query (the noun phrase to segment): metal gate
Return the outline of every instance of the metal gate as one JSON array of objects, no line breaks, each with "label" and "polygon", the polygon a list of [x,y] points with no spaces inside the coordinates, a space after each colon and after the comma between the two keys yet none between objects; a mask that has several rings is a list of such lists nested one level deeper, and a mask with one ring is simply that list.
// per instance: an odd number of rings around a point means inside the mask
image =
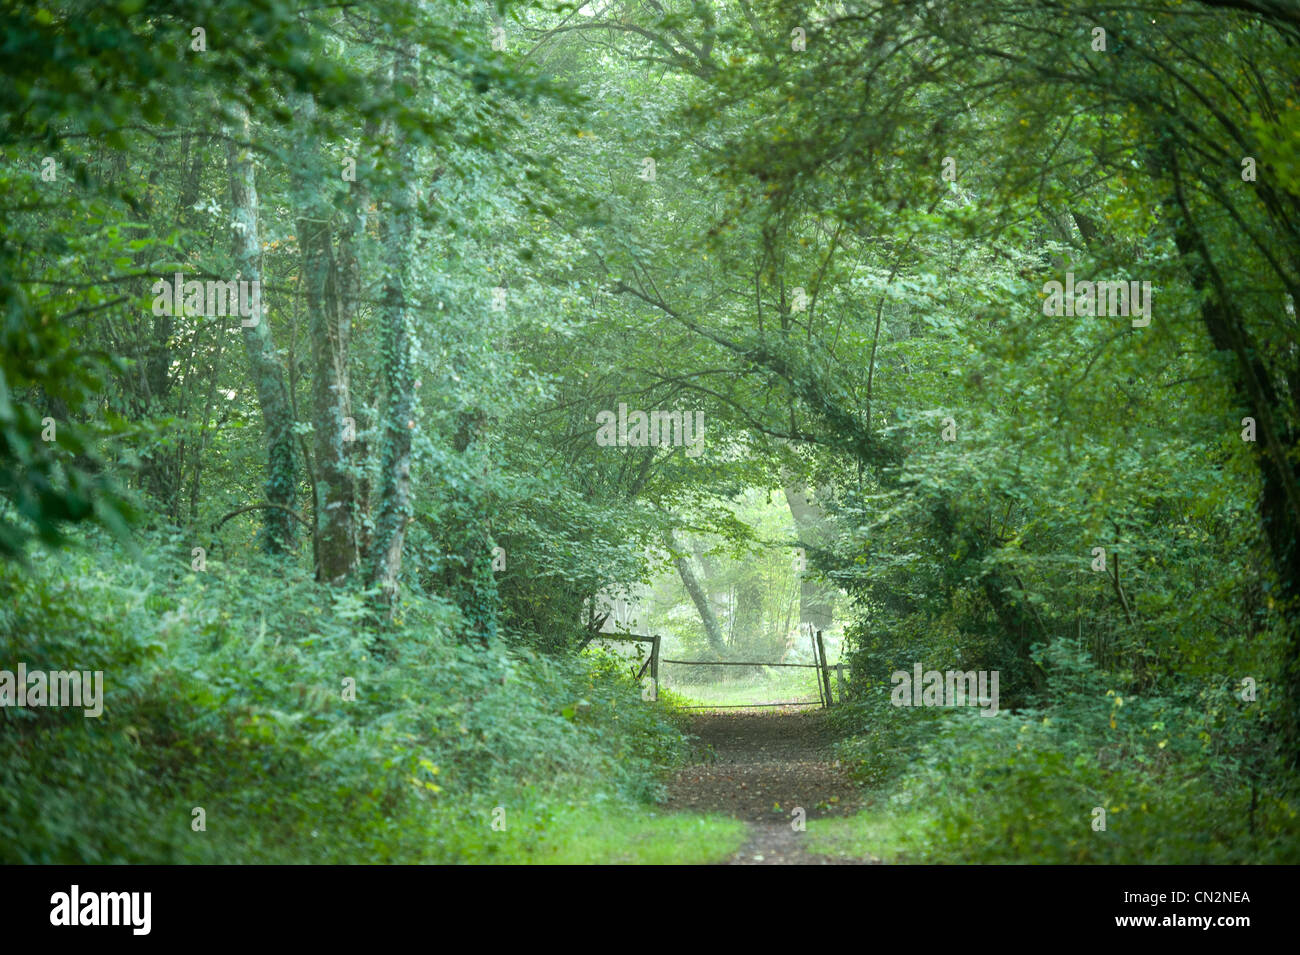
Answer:
[{"label": "metal gate", "polygon": [[[823,707],[831,707],[835,702],[830,674],[831,667],[827,664],[822,631],[809,629],[814,663],[778,663],[746,661],[677,660],[665,658],[658,663],[682,666],[707,667],[734,667],[810,669],[816,671],[815,679],[817,699],[791,700],[773,702],[725,703],[709,703],[686,706],[687,709],[697,708],[708,709],[819,705]],[[837,664],[834,668],[837,672],[840,701],[844,699],[843,664]],[[658,666],[656,666],[656,685],[658,676]]]},{"label": "metal gate", "polygon": [[642,698],[648,701],[657,701],[660,682],[661,664],[701,667],[737,667],[810,669],[816,671],[816,699],[741,703],[708,703],[684,706],[688,709],[710,709],[816,705],[828,708],[836,703],[831,680],[831,670],[836,672],[835,686],[841,703],[845,698],[845,683],[842,663],[831,666],[827,662],[822,631],[809,629],[814,663],[778,663],[747,661],[679,660],[660,657],[661,636],[624,633],[593,633],[580,645],[579,652],[590,644],[598,641],[604,644],[632,643],[640,647],[649,646],[644,656],[637,651],[634,666],[635,677],[642,682]]}]

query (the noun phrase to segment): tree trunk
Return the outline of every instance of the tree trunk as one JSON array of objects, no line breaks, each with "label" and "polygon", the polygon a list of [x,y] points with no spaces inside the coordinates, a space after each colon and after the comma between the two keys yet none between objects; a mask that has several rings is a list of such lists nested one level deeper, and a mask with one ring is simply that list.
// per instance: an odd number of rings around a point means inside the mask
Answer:
[{"label": "tree trunk", "polygon": [[1258,505],[1261,523],[1280,586],[1277,608],[1285,622],[1286,640],[1281,672],[1284,707],[1280,725],[1291,763],[1300,761],[1300,499],[1300,474],[1295,463],[1300,456],[1300,431],[1282,399],[1278,380],[1296,380],[1300,370],[1293,367],[1275,375],[1240,312],[1192,215],[1176,159],[1164,167],[1173,169],[1174,194],[1170,214],[1178,217],[1174,233],[1175,243],[1187,263],[1193,287],[1204,295],[1200,315],[1215,349],[1234,356],[1232,383],[1237,397],[1256,419],[1262,441],[1255,458],[1263,485]]},{"label": "tree trunk", "polygon": [[710,647],[719,658],[725,658],[727,654],[727,647],[715,614],[703,587],[691,564],[689,554],[678,546],[675,534],[670,532],[668,543],[674,564],[690,597],[696,606],[701,618]]},{"label": "tree trunk", "polygon": [[[242,321],[242,334],[264,422],[268,459],[266,502],[278,506],[262,509],[265,547],[272,553],[285,552],[294,542],[294,530],[286,509],[292,510],[295,496],[295,474],[292,431],[293,419],[284,370],[276,354],[268,323],[264,315],[259,313]],[[228,140],[227,155],[234,223],[233,251],[239,279],[251,282],[260,280],[260,237],[258,225],[258,199],[250,141],[251,127],[246,110],[240,105],[236,126]]]},{"label": "tree trunk", "polygon": [[[390,615],[396,610],[405,533],[412,512],[410,484],[412,433],[415,426],[411,323],[407,297],[417,197],[412,147],[404,131],[389,128],[396,152],[398,171],[391,193],[390,209],[382,229],[384,272],[379,312],[384,403],[379,418],[379,486],[371,562],[371,581],[379,586]],[[408,44],[396,56],[393,68],[394,91],[402,96],[402,87],[412,88],[415,76],[415,57]]]},{"label": "tree trunk", "polygon": [[316,105],[309,95],[298,99],[300,128],[298,148],[300,162],[294,178],[298,212],[298,229],[312,352],[312,395],[316,498],[314,510],[318,579],[333,584],[343,583],[354,573],[358,559],[354,517],[354,484],[346,460],[345,420],[349,415],[348,371],[351,315],[341,306],[340,279],[333,252],[333,206],[326,198],[322,164],[308,141]]}]

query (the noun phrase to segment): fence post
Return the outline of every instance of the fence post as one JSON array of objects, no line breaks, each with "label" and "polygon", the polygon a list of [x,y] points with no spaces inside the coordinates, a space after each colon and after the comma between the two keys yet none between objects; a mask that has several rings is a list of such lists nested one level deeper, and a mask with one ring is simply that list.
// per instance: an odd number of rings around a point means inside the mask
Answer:
[{"label": "fence post", "polygon": [[818,649],[815,629],[812,624],[809,624],[809,631],[810,639],[814,661],[814,666],[817,670],[815,677],[819,698],[819,702],[823,707],[827,706],[824,693],[824,685],[820,675],[820,659],[818,653]]},{"label": "fence post", "polygon": [[653,638],[651,654],[651,674],[654,685],[654,692],[655,700],[658,701],[659,680],[660,635],[655,634]]},{"label": "fence post", "polygon": [[837,685],[839,693],[839,702],[844,703],[846,696],[843,669],[843,662],[836,664],[837,680]]},{"label": "fence post", "polygon": [[815,637],[819,660],[819,677],[825,688],[825,704],[828,708],[834,704],[832,694],[828,667],[823,642],[823,631],[815,630]]}]

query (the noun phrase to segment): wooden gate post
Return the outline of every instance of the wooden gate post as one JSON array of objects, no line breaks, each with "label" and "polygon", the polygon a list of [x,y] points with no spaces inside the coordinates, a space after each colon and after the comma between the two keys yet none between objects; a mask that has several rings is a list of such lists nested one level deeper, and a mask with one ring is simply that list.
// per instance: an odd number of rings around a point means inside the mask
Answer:
[{"label": "wooden gate post", "polygon": [[820,669],[820,660],[815,628],[809,623],[809,629],[810,639],[814,660],[814,666],[816,670],[815,680],[818,692],[820,704],[824,707],[829,705],[825,698],[824,682],[821,678]]},{"label": "wooden gate post", "polygon": [[660,647],[661,636],[657,634],[653,636],[651,656],[651,674],[655,690],[654,689],[655,700],[658,701],[659,683],[659,669]]},{"label": "wooden gate post", "polygon": [[823,631],[817,629],[815,633],[819,660],[819,676],[825,688],[826,707],[832,706],[834,702],[832,694],[829,672],[823,641]]}]

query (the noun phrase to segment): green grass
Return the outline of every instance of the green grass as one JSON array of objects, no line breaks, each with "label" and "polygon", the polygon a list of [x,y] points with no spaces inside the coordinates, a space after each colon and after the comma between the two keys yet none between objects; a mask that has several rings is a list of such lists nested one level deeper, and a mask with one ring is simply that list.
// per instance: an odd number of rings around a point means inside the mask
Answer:
[{"label": "green grass", "polygon": [[920,811],[899,810],[893,807],[879,807],[865,810],[853,816],[810,820],[807,825],[806,847],[809,852],[843,858],[856,858],[879,860],[886,863],[902,863],[917,862],[915,847],[923,838],[926,818]]},{"label": "green grass", "polygon": [[642,808],[624,805],[602,805],[598,802],[548,807],[528,806],[513,814],[507,807],[506,830],[488,833],[482,846],[461,852],[461,861],[479,863],[559,865],[612,864],[704,864],[726,861],[746,839],[746,826],[738,820],[713,815],[665,814]]},{"label": "green grass", "polygon": [[720,681],[698,684],[677,682],[684,674],[685,667],[662,667],[661,678],[664,685],[673,690],[685,705],[706,705],[711,706],[750,705],[781,702],[819,703],[816,672],[810,669],[768,668],[761,677],[749,676],[745,679]]}]

